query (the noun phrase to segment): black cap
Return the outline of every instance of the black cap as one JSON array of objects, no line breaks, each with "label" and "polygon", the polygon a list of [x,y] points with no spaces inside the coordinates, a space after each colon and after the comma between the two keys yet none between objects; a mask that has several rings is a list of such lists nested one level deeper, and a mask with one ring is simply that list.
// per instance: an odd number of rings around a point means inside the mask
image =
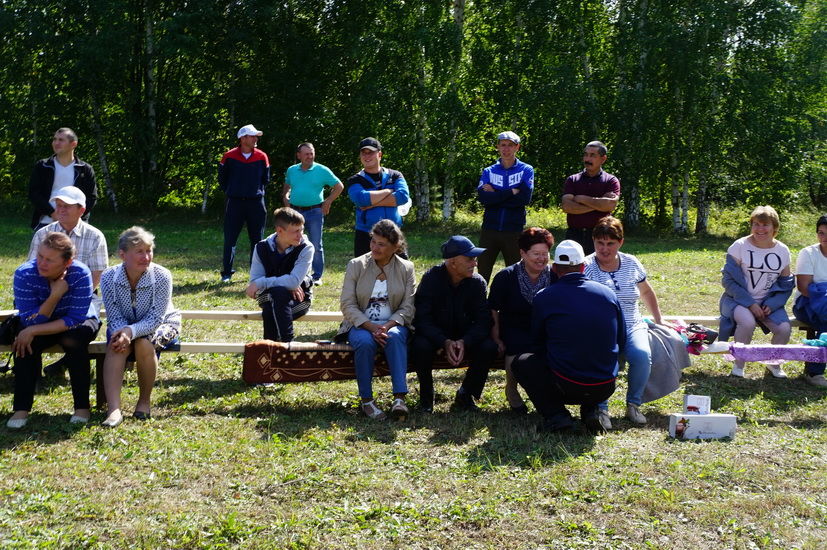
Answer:
[{"label": "black cap", "polygon": [[485,251],[485,249],[476,247],[474,245],[469,239],[463,236],[453,236],[441,245],[441,250],[443,259],[447,259],[459,256],[477,257]]},{"label": "black cap", "polygon": [[381,151],[382,149],[381,143],[376,139],[372,137],[368,137],[361,140],[359,146],[359,150],[366,148],[370,149],[374,151]]}]

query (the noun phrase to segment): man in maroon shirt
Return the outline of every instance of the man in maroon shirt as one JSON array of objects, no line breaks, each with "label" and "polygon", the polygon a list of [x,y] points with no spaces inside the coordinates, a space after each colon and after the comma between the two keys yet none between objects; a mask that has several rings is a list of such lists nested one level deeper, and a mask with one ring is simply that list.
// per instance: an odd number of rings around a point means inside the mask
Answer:
[{"label": "man in maroon shirt", "polygon": [[580,243],[587,255],[593,252],[592,230],[599,220],[612,213],[616,206],[620,195],[620,183],[617,177],[602,170],[602,166],[607,159],[607,148],[601,141],[592,141],[586,145],[583,156],[584,170],[567,178],[565,182],[562,198],[562,208],[567,214],[567,225],[566,238]]}]

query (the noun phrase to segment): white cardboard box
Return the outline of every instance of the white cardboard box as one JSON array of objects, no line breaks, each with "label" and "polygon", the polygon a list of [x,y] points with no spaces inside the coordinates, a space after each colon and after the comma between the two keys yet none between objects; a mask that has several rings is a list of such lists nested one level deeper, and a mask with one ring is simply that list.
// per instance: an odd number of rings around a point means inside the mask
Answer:
[{"label": "white cardboard box", "polygon": [[684,402],[683,413],[697,415],[699,414],[704,415],[710,414],[711,410],[711,399],[709,396],[695,395],[684,395],[683,402]]},{"label": "white cardboard box", "polygon": [[710,414],[702,415],[694,414],[672,413],[669,417],[669,435],[677,439],[707,439],[734,438],[736,430],[736,416],[729,414]]}]

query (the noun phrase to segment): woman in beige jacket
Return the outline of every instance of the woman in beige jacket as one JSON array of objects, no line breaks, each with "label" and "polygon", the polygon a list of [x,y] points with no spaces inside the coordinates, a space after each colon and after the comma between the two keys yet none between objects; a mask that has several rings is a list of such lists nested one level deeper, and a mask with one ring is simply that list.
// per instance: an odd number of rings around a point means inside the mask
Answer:
[{"label": "woman in beige jacket", "polygon": [[376,352],[380,348],[384,351],[391,375],[394,398],[391,408],[391,416],[400,420],[407,417],[408,411],[405,401],[407,390],[407,340],[414,313],[415,276],[413,263],[400,257],[396,252],[404,252],[406,243],[400,228],[391,220],[380,220],[371,229],[370,252],[353,259],[348,263],[342,289],[340,304],[344,319],[337,335],[337,340],[347,339],[354,350],[355,371],[364,414],[372,419],[381,420],[385,418],[385,414],[375,403],[372,390],[372,381]]}]

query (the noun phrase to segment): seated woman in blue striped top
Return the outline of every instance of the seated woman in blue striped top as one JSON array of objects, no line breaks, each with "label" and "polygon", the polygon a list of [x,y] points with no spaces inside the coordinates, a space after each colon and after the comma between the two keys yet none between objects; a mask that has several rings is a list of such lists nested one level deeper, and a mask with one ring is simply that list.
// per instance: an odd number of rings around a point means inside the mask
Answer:
[{"label": "seated woman in blue striped top", "polygon": [[101,275],[101,289],[107,316],[107,338],[108,342],[104,365],[104,384],[108,408],[107,418],[101,423],[107,427],[114,427],[122,423],[121,393],[125,363],[134,354],[138,379],[139,395],[133,416],[140,421],[150,419],[150,396],[155,380],[158,363],[158,352],[176,341],[181,327],[180,313],[174,308],[171,300],[172,292],[172,277],[168,270],[153,262],[154,244],[154,235],[139,227],[131,227],[119,236],[118,253],[124,263],[109,268]]},{"label": "seated woman in blue striped top", "polygon": [[[624,239],[623,223],[611,216],[607,216],[599,221],[593,230],[594,253],[585,258],[585,275],[590,279],[606,285],[616,293],[623,313],[627,332],[627,341],[624,353],[628,365],[626,406],[626,415],[634,424],[644,425],[648,420],[639,410],[644,392],[651,370],[651,351],[649,343],[647,325],[642,318],[639,308],[639,300],[643,301],[656,323],[661,324],[662,320],[656,294],[647,280],[646,270],[635,256],[620,252]],[[607,415],[607,403],[602,403],[600,409]]]},{"label": "seated woman in blue striped top", "polygon": [[89,394],[90,364],[87,347],[98,331],[99,321],[90,307],[92,296],[92,279],[90,270],[82,262],[74,261],[76,249],[67,235],[55,231],[47,234],[38,249],[36,259],[27,261],[16,270],[14,276],[14,297],[23,328],[11,346],[16,356],[14,370],[14,415],[6,422],[9,429],[19,429],[26,425],[33,402],[36,384],[41,375],[42,365],[42,351],[57,344],[63,348],[69,370],[75,411],[70,419],[70,423],[85,424],[90,416]]}]

